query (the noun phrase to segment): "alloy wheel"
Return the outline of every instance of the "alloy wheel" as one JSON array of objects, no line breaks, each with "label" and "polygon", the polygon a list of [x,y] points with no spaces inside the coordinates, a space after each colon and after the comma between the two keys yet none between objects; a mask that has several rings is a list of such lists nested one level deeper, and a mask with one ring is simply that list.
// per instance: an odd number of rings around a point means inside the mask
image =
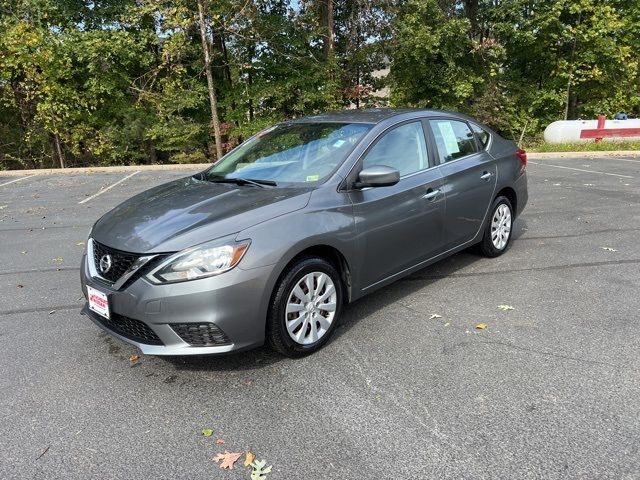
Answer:
[{"label": "alloy wheel", "polygon": [[323,272],[316,271],[304,275],[297,282],[289,294],[285,311],[285,323],[288,334],[295,342],[301,345],[307,345],[315,343],[325,335],[334,320],[336,310],[337,294],[334,282],[329,275]]},{"label": "alloy wheel", "polygon": [[511,211],[508,205],[502,202],[496,209],[492,218],[491,231],[491,240],[494,247],[498,250],[503,250],[507,245],[510,235],[512,225],[511,224],[512,220]]}]

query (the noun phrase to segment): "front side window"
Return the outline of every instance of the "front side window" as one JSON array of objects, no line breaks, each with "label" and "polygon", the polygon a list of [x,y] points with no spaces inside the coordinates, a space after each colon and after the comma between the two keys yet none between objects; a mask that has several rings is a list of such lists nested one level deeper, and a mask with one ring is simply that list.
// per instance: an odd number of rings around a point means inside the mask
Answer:
[{"label": "front side window", "polygon": [[428,160],[426,144],[422,125],[420,121],[416,121],[399,126],[385,133],[369,151],[366,155],[363,161],[363,169],[375,165],[382,165],[394,168],[400,172],[400,176],[404,176],[428,168]]},{"label": "front side window", "polygon": [[208,180],[223,179],[246,179],[282,183],[316,183],[325,179],[337,166],[343,162],[354,147],[371,128],[371,124],[351,123],[298,123],[278,125],[262,132],[238,147],[207,171],[205,175]]},{"label": "front side window", "polygon": [[435,139],[441,164],[443,163],[475,153],[477,149],[473,132],[465,122],[452,120],[432,120],[430,123]]}]

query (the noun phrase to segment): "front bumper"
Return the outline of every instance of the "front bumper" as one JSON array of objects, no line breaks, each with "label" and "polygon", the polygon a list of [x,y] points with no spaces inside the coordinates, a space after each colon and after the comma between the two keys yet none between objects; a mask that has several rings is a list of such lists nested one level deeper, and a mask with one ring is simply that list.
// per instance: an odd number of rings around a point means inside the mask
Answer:
[{"label": "front bumper", "polygon": [[[220,275],[203,279],[164,285],[155,285],[139,277],[123,290],[116,290],[100,279],[91,278],[86,257],[82,256],[81,281],[83,293],[87,297],[87,285],[104,292],[108,297],[112,321],[107,321],[89,309],[87,303],[82,310],[94,323],[114,336],[137,347],[145,354],[160,355],[186,355],[219,354],[252,348],[264,344],[266,313],[269,299],[271,267],[243,270],[238,267]],[[217,344],[204,346],[188,343],[184,338],[189,325],[209,326],[208,332],[213,331]],[[127,328],[117,328],[122,319],[127,322]],[[214,334],[219,331],[223,333],[222,337]]]}]

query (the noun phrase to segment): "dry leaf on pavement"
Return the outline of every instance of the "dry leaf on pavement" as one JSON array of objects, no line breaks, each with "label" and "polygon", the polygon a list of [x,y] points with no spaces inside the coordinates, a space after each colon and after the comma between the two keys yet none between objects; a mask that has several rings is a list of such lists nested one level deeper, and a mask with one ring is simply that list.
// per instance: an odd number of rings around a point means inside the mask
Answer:
[{"label": "dry leaf on pavement", "polygon": [[498,307],[497,308],[503,311],[515,310],[514,306],[506,305],[502,304],[504,305],[498,305]]},{"label": "dry leaf on pavement", "polygon": [[248,451],[247,450],[244,462],[244,466],[246,467],[250,465],[254,460],[255,459],[255,455],[252,452]]},{"label": "dry leaf on pavement", "polygon": [[487,328],[487,324],[483,323],[479,323],[474,327],[479,330],[483,330]]},{"label": "dry leaf on pavement", "polygon": [[225,452],[217,455],[212,459],[216,462],[220,462],[221,460],[220,467],[222,469],[232,469],[235,462],[242,456],[242,452],[229,452],[225,450]]},{"label": "dry leaf on pavement", "polygon": [[139,361],[140,358],[139,355],[131,354],[133,355],[130,355],[129,359],[131,363],[135,363]]},{"label": "dry leaf on pavement", "polygon": [[204,428],[203,430],[202,428],[202,435],[206,437],[208,437],[212,436],[213,432],[213,430],[208,428]]},{"label": "dry leaf on pavement", "polygon": [[265,460],[256,460],[250,464],[253,468],[251,475],[251,480],[266,480],[266,474],[270,473],[272,469],[271,465],[265,468],[266,462]]}]

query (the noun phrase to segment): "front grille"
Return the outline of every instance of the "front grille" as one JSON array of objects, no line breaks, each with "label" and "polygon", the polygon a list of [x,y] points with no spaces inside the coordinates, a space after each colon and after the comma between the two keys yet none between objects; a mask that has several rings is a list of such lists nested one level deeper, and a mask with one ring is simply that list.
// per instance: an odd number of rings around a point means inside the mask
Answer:
[{"label": "front grille", "polygon": [[[100,276],[109,281],[114,283],[129,269],[139,256],[139,255],[114,249],[101,244],[93,240],[93,258],[95,267]],[[101,271],[100,266],[100,260],[106,255],[111,255],[111,268],[106,272]]]},{"label": "front grille", "polygon": [[170,324],[171,328],[187,343],[193,346],[201,347],[221,345],[225,345],[230,343],[228,338],[214,323],[204,323],[200,324],[190,323],[183,323],[179,324]]},{"label": "front grille", "polygon": [[150,345],[163,345],[163,343],[153,330],[144,323],[144,322],[111,312],[109,319],[90,311],[91,316],[110,330],[124,337],[137,342]]}]

